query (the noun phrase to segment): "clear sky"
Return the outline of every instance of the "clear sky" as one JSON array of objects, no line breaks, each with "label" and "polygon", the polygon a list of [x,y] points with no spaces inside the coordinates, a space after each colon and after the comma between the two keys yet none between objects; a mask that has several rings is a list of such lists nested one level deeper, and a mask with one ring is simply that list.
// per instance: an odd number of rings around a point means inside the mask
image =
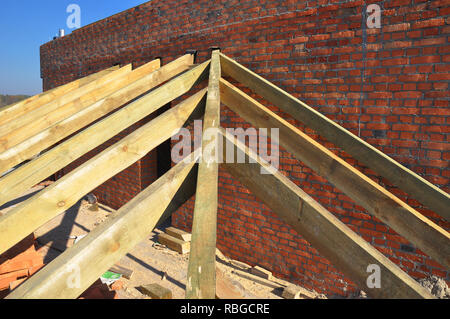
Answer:
[{"label": "clear sky", "polygon": [[64,29],[67,36],[73,29],[67,28],[66,21],[70,14],[65,11],[70,4],[77,4],[81,9],[81,27],[146,2],[146,0],[0,0],[0,94],[7,94],[12,95],[21,94],[34,95],[42,91],[42,81],[40,77],[40,67],[39,46],[53,39],[58,33],[58,29]]}]

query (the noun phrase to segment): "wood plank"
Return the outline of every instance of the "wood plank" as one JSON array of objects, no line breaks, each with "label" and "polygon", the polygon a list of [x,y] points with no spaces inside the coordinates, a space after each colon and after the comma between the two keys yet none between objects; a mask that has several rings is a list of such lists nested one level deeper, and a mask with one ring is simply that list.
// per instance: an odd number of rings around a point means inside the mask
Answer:
[{"label": "wood plank", "polygon": [[[191,250],[189,258],[186,293],[186,299],[214,299],[216,295],[216,270],[215,266],[216,244],[218,192],[218,162],[212,160],[215,154],[214,149],[216,145],[217,135],[209,136],[204,133],[202,141],[202,160],[199,166],[198,179],[194,211],[192,231]],[[209,78],[208,91],[204,118],[203,131],[214,129],[217,130],[220,125],[220,99],[219,82],[221,75],[220,59],[218,50],[214,50],[212,54]],[[211,153],[208,157],[208,149],[213,149]]]},{"label": "wood plank", "polygon": [[[32,137],[36,138],[35,135],[42,131],[51,128],[53,136],[58,137],[59,131],[53,127],[59,122],[77,113],[91,113],[93,108],[97,110],[101,107],[105,107],[103,103],[96,103],[107,97],[117,91],[124,88],[148,74],[160,68],[160,59],[157,59],[137,69],[118,77],[113,81],[109,80],[104,84],[100,83],[95,89],[88,91],[79,97],[66,104],[56,107],[52,109],[53,106],[46,105],[15,120],[13,124],[10,124],[0,127],[0,133],[3,149],[0,145],[0,152],[8,149]],[[136,90],[130,91],[134,93],[140,91],[135,87],[131,87]],[[101,81],[105,78],[109,79],[109,75],[97,81]],[[138,95],[129,94],[133,98]],[[85,89],[85,85],[80,91]],[[100,116],[107,113],[102,113]]]},{"label": "wood plank", "polygon": [[259,128],[279,128],[280,145],[313,170],[319,175],[325,178],[350,197],[358,204],[366,208],[368,212],[382,221],[445,267],[450,270],[450,234],[442,228],[405,203],[332,152],[267,108],[222,78],[221,83],[221,90],[222,102],[253,125]]},{"label": "wood plank", "polygon": [[[207,77],[209,62],[204,63],[172,80],[141,98],[131,103],[125,107],[74,136],[45,153],[40,157],[24,165],[0,179],[0,205],[5,203],[21,195],[24,189],[28,189],[69,164],[76,159],[115,136],[126,128],[150,114],[171,101],[171,99],[179,97],[187,92],[198,83]],[[206,94],[206,90],[201,90],[192,97],[195,99],[203,99]],[[3,167],[4,154],[0,154],[0,167]]]},{"label": "wood plank", "polygon": [[98,79],[114,71],[119,69],[119,66],[113,66],[113,67],[106,69],[71,82],[54,88],[41,93],[19,102],[6,106],[0,108],[0,126],[8,122],[49,102],[69,92]]},{"label": "wood plank", "polygon": [[190,242],[192,237],[192,235],[191,234],[184,231],[176,228],[174,227],[167,227],[169,228],[165,229],[165,233],[180,240],[187,242]]},{"label": "wood plank", "polygon": [[[89,160],[34,196],[18,205],[5,215],[0,218],[0,254],[8,249],[32,232],[56,216],[65,211],[73,205],[86,194],[134,163],[160,144],[171,137],[174,132],[182,127],[193,113],[204,108],[203,100],[196,96],[185,100],[179,104],[133,132],[129,135]],[[146,106],[150,108],[162,101],[154,100],[147,101]],[[169,98],[174,97],[169,90]]]},{"label": "wood plank", "polygon": [[282,285],[278,283],[261,277],[256,275],[254,275],[245,271],[235,269],[231,272],[241,277],[246,279],[275,289],[279,288],[283,288],[283,285]]},{"label": "wood plank", "polygon": [[250,269],[250,272],[255,275],[265,279],[270,280],[272,279],[272,272],[269,271],[259,266],[255,266]]},{"label": "wood plank", "polygon": [[36,123],[41,126],[44,125],[48,126],[45,115],[59,113],[54,110],[61,109],[66,109],[70,107],[79,107],[79,110],[83,104],[79,103],[88,103],[88,105],[94,102],[96,97],[111,93],[117,89],[126,78],[126,74],[130,73],[132,68],[131,63],[104,76],[54,99],[39,107],[27,112],[4,124],[0,125],[0,153],[16,144],[7,135],[22,129],[26,134],[25,125],[27,129],[33,129],[31,124]]},{"label": "wood plank", "polygon": [[145,285],[141,287],[141,289],[142,293],[152,298],[153,299],[172,299],[172,291],[169,289],[162,286],[158,284],[154,283],[154,284]]},{"label": "wood plank", "polygon": [[290,285],[290,286],[284,288],[283,290],[282,297],[285,299],[315,299],[316,295],[302,287],[294,285]]},{"label": "wood plank", "polygon": [[108,269],[110,270],[108,271],[120,274],[125,278],[129,280],[131,280],[132,276],[134,272],[133,270],[116,264]]},{"label": "wood plank", "polygon": [[[292,227],[326,258],[340,271],[355,283],[370,296],[374,298],[432,298],[433,296],[392,262],[364,240],[281,173],[272,168],[244,145],[234,141],[234,137],[226,136],[226,143],[235,146],[237,152],[244,152],[246,160],[245,164],[233,163],[228,163],[223,164],[229,173],[236,178],[285,222]],[[366,285],[369,274],[367,270],[369,265],[376,265],[380,267],[381,288],[370,288]],[[262,168],[273,174],[261,174]]]},{"label": "wood plank", "polygon": [[177,252],[181,254],[185,254],[189,252],[190,248],[190,242],[186,242],[171,236],[167,234],[162,233],[158,235],[158,242],[166,246],[172,250]]},{"label": "wood plank", "polygon": [[[67,250],[50,263],[7,297],[9,299],[73,299],[79,296],[106,271],[149,235],[159,221],[168,217],[178,206],[171,206],[172,198],[176,197],[187,183],[191,184],[196,179],[195,162],[199,155],[198,151],[191,160],[188,158],[178,164],[119,210],[115,212],[104,222],[97,227],[73,247]],[[68,286],[68,280],[73,277],[79,269],[79,286]]]},{"label": "wood plank", "polygon": [[[193,62],[193,57],[190,55],[185,55],[159,69],[152,72],[150,67],[155,67],[151,64],[143,69],[139,68],[131,72],[132,79],[139,77],[137,80],[124,87],[67,118],[48,127],[32,137],[22,142],[0,154],[0,171],[5,168],[11,168],[44,150],[73,133],[81,129],[90,123],[113,111],[129,101],[139,96],[176,75],[186,70]],[[141,70],[148,70],[147,74]]]},{"label": "wood plank", "polygon": [[229,76],[248,87],[258,94],[298,120],[314,130],[320,135],[341,148],[356,159],[363,163],[420,202],[450,222],[450,195],[399,163],[320,113],[288,93],[282,90],[263,78],[221,53],[222,70],[225,75]]}]

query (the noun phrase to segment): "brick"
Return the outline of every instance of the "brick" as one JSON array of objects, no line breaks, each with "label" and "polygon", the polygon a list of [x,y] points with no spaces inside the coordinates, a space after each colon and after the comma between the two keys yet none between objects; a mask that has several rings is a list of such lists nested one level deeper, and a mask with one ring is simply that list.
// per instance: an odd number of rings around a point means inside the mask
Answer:
[{"label": "brick", "polygon": [[419,21],[413,24],[413,28],[425,28],[439,26],[446,24],[443,18],[435,18],[437,19],[432,19],[423,21]]},{"label": "brick", "polygon": [[383,32],[391,32],[404,31],[409,30],[410,26],[410,24],[408,23],[399,23],[401,24],[388,25],[383,27]]},{"label": "brick", "polygon": [[26,276],[28,276],[28,269],[23,269],[21,270],[17,270],[12,272],[6,273],[0,275],[0,280],[8,278],[7,279],[13,278],[17,279]]},{"label": "brick", "polygon": [[169,235],[163,233],[158,235],[158,240],[161,244],[165,245],[171,249],[180,253],[181,254],[185,254],[190,251],[190,244],[189,242],[185,242]]},{"label": "brick", "polygon": [[28,276],[31,276],[36,273],[45,266],[43,263],[40,265],[39,265],[32,267],[28,269]]},{"label": "brick", "polygon": [[8,289],[9,288],[9,284],[12,282],[27,276],[28,273],[26,269],[22,270],[20,270],[1,275],[0,276],[0,290]]},{"label": "brick", "polygon": [[114,291],[122,290],[124,286],[124,282],[123,281],[119,279],[120,280],[115,281],[112,285],[111,283],[110,289]]},{"label": "brick", "polygon": [[27,278],[22,278],[24,279],[21,279],[14,281],[9,284],[9,291],[12,291],[22,284],[23,282],[27,280]]},{"label": "brick", "polygon": [[31,234],[25,238],[17,244],[5,252],[1,255],[0,256],[0,264],[1,264],[7,260],[15,257],[26,252],[33,251],[34,249],[34,234]]},{"label": "brick", "polygon": [[29,254],[25,255],[20,258],[17,258],[9,260],[0,266],[0,274],[16,271],[16,270],[32,268],[32,267],[39,266],[43,264],[43,258],[37,253],[33,253],[35,254]]}]

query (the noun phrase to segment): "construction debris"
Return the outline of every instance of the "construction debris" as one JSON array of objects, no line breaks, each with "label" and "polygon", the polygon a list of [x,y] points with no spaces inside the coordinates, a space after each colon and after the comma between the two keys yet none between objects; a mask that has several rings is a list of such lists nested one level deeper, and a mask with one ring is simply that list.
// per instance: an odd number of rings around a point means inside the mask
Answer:
[{"label": "construction debris", "polygon": [[120,279],[116,281],[110,285],[110,289],[114,291],[118,291],[123,289],[124,288],[124,284],[123,280],[120,280]]},{"label": "construction debris", "polygon": [[434,275],[433,276],[419,280],[419,283],[435,296],[440,299],[449,299],[450,297],[450,290],[445,280]]},{"label": "construction debris", "polygon": [[166,234],[186,242],[190,242],[191,240],[192,235],[191,234],[184,231],[176,228],[174,227],[169,227],[165,230]]},{"label": "construction debris", "polygon": [[255,275],[265,279],[270,280],[272,279],[272,272],[269,271],[259,266],[254,266],[251,270],[250,269],[251,273]]},{"label": "construction debris", "polygon": [[35,249],[34,243],[35,239],[34,234],[31,234],[13,247],[0,256],[0,295],[5,296],[13,289],[14,289],[44,266],[43,258]]},{"label": "construction debris", "polygon": [[216,265],[216,299],[244,299],[245,297],[243,293],[243,287],[238,283],[226,277],[224,273]]},{"label": "construction debris", "polygon": [[163,233],[158,236],[158,241],[162,244],[175,251],[181,254],[185,254],[189,252],[190,250],[190,242],[186,242],[176,238],[164,233]]},{"label": "construction debris", "polygon": [[26,281],[27,278],[22,278],[24,279],[19,279],[10,283],[9,286],[9,291],[11,291],[18,287],[19,286],[25,281]]},{"label": "construction debris", "polygon": [[313,299],[317,298],[317,294],[314,293],[303,288],[299,286],[294,285],[290,285],[290,286],[284,288],[282,295],[283,298],[288,299]]},{"label": "construction debris", "polygon": [[234,270],[231,272],[242,277],[253,281],[267,286],[275,289],[280,288],[284,288],[284,286],[283,285],[272,281],[247,272],[242,271],[238,270]]},{"label": "construction debris", "polygon": [[249,270],[247,269],[253,268],[251,266],[243,262],[235,260],[230,260],[230,264],[234,266],[244,270]]},{"label": "construction debris", "polygon": [[133,274],[133,270],[129,269],[125,267],[123,267],[119,265],[115,265],[109,269],[109,271],[120,274],[125,278],[129,280],[131,280]]},{"label": "construction debris", "polygon": [[86,198],[88,202],[91,206],[90,205],[89,210],[94,211],[99,211],[98,202],[97,197],[93,194],[91,193],[87,195]]},{"label": "construction debris", "polygon": [[149,285],[141,286],[141,292],[147,295],[153,299],[172,299],[172,291],[155,283]]}]

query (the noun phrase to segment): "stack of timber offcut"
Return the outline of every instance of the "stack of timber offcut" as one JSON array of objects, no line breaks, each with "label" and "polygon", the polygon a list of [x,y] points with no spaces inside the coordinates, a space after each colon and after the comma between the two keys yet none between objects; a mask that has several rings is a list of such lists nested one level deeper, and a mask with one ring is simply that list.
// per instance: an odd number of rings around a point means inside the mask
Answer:
[{"label": "stack of timber offcut", "polygon": [[158,242],[177,252],[181,254],[187,254],[190,250],[191,234],[173,227],[168,227],[164,233],[159,234],[158,238]]},{"label": "stack of timber offcut", "polygon": [[43,258],[36,250],[34,245],[35,239],[34,234],[31,234],[13,247],[1,255],[0,256],[0,298],[4,298],[8,294],[44,266]]}]

